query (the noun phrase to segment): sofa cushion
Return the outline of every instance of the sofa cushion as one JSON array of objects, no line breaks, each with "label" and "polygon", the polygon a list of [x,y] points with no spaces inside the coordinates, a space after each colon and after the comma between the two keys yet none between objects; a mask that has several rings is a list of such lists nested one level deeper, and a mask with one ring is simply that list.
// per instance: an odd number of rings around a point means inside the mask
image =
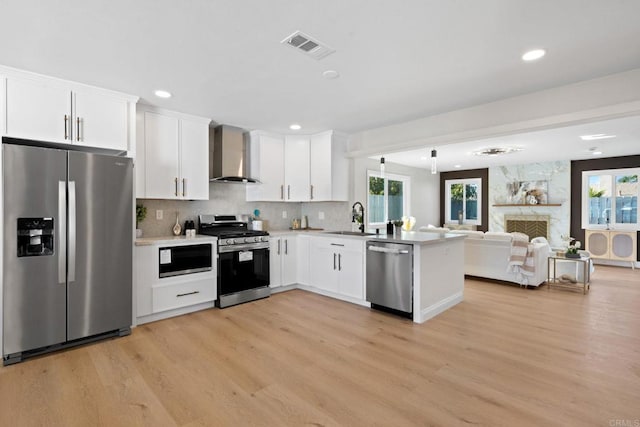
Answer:
[{"label": "sofa cushion", "polygon": [[494,240],[511,241],[512,237],[511,233],[501,232],[493,232],[489,231],[484,233],[484,239],[487,240]]},{"label": "sofa cushion", "polygon": [[516,240],[522,241],[529,242],[529,236],[526,234],[518,232],[512,232],[509,234],[511,234],[513,239]]},{"label": "sofa cushion", "polygon": [[450,233],[453,234],[463,234],[467,236],[467,238],[474,239],[483,239],[484,237],[484,232],[480,231],[470,230],[451,230]]}]

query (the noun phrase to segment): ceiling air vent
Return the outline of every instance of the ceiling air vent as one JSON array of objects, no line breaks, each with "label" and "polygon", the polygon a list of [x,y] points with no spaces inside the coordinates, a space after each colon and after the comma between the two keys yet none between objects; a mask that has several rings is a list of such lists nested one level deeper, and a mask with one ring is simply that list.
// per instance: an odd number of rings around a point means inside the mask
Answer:
[{"label": "ceiling air vent", "polygon": [[286,37],[281,43],[289,46],[317,60],[322,59],[335,51],[319,41],[299,31],[297,31]]}]

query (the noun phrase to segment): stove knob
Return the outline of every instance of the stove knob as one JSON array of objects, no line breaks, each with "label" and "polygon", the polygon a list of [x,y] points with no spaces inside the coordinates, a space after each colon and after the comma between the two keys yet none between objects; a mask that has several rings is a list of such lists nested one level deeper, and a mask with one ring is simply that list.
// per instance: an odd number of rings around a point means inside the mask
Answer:
[{"label": "stove knob", "polygon": [[259,242],[261,241],[260,237],[254,237],[253,240],[253,242]]},{"label": "stove knob", "polygon": [[234,244],[234,239],[227,239],[226,242],[226,244]]}]

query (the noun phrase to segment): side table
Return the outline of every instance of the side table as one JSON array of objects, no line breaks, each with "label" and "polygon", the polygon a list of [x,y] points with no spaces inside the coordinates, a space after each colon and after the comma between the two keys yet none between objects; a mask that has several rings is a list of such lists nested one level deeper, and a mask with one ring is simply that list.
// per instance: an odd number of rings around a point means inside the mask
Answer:
[{"label": "side table", "polygon": [[[548,257],[547,268],[548,266],[547,282],[548,288],[552,284],[559,285],[559,281],[556,274],[556,263],[558,260],[565,261],[572,261],[579,264],[581,263],[583,268],[583,294],[586,294],[590,287],[590,279],[591,265],[592,261],[590,257],[582,255],[578,258],[568,258],[564,255],[553,254]],[[561,286],[567,286],[566,284],[562,283]]]}]

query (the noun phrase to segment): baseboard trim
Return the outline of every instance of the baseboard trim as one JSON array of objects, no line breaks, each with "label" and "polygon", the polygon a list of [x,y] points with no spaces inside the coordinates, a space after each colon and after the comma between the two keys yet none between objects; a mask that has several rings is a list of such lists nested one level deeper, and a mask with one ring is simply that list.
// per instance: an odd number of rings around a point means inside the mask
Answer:
[{"label": "baseboard trim", "polygon": [[419,323],[423,323],[428,320],[434,317],[452,307],[463,301],[463,291],[460,291],[434,304],[421,310],[417,319],[414,314],[414,322]]}]

